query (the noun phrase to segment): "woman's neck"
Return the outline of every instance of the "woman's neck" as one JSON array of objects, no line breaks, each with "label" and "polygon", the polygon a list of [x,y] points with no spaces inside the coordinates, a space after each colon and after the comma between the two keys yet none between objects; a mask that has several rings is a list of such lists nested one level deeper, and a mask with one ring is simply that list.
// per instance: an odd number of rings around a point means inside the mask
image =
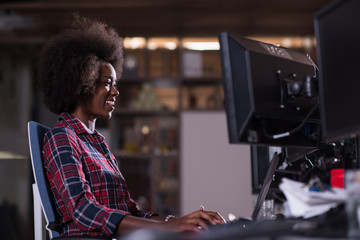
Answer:
[{"label": "woman's neck", "polygon": [[82,108],[78,107],[79,108],[76,108],[74,112],[71,113],[73,116],[77,118],[82,122],[92,131],[96,130],[95,129],[96,118],[93,118],[89,116],[82,111]]}]

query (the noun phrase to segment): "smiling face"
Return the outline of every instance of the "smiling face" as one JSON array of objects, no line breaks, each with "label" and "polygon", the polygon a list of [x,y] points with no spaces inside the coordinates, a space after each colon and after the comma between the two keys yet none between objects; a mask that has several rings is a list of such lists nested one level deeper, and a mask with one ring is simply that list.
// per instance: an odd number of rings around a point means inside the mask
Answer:
[{"label": "smiling face", "polygon": [[95,119],[99,117],[110,119],[115,108],[115,102],[116,98],[119,94],[116,88],[116,74],[115,70],[112,65],[108,63],[105,63],[100,67],[99,78],[96,84],[96,88],[95,93],[83,106],[83,113],[87,116],[87,120],[93,121]]}]

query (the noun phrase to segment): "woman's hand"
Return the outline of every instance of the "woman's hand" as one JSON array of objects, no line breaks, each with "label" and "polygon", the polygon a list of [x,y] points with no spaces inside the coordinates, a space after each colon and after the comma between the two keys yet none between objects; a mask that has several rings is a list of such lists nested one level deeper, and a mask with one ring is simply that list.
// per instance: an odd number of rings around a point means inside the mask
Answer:
[{"label": "woman's hand", "polygon": [[177,218],[173,217],[168,219],[166,222],[163,217],[158,216],[154,216],[149,219],[140,218],[129,215],[125,217],[120,223],[117,229],[117,233],[119,236],[124,233],[128,233],[138,229],[145,228],[164,231],[169,232],[201,232],[208,229],[208,225],[224,224],[226,222],[222,216],[219,213],[211,211],[206,211],[202,205],[199,210],[185,216]]},{"label": "woman's hand", "polygon": [[211,225],[222,224],[226,223],[225,219],[218,213],[217,212],[209,211],[205,211],[204,207],[202,205],[199,210],[185,216],[177,218],[171,218],[166,222],[164,222],[164,227],[168,230],[178,232],[190,231],[197,232],[202,232],[204,228],[207,231],[209,223]]}]

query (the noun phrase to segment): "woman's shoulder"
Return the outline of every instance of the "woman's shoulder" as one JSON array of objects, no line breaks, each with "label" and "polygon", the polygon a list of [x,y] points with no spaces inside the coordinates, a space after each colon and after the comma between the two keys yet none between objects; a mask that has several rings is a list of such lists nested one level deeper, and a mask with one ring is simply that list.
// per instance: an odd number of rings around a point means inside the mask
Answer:
[{"label": "woman's shoulder", "polygon": [[55,138],[56,139],[73,138],[77,138],[76,131],[69,126],[65,124],[57,123],[46,132],[45,137],[50,140]]}]

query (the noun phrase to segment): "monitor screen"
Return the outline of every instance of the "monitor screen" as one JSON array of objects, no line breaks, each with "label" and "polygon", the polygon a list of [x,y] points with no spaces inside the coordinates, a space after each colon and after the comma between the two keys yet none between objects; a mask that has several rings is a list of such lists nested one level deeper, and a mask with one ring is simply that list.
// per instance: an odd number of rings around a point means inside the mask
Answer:
[{"label": "monitor screen", "polygon": [[222,32],[219,36],[221,62],[222,66],[223,82],[229,141],[231,143],[242,143],[255,145],[282,146],[293,146],[311,148],[317,147],[318,143],[320,127],[318,109],[318,98],[311,95],[313,84],[306,84],[315,74],[315,65],[309,56],[281,47]]},{"label": "monitor screen", "polygon": [[318,12],[315,16],[314,21],[317,46],[317,64],[319,68],[319,86],[321,125],[324,140],[328,142],[359,135],[360,131],[360,112],[358,106],[360,102],[360,77],[359,73],[360,65],[360,32],[359,28],[360,18],[360,0],[341,0],[333,2]]}]

